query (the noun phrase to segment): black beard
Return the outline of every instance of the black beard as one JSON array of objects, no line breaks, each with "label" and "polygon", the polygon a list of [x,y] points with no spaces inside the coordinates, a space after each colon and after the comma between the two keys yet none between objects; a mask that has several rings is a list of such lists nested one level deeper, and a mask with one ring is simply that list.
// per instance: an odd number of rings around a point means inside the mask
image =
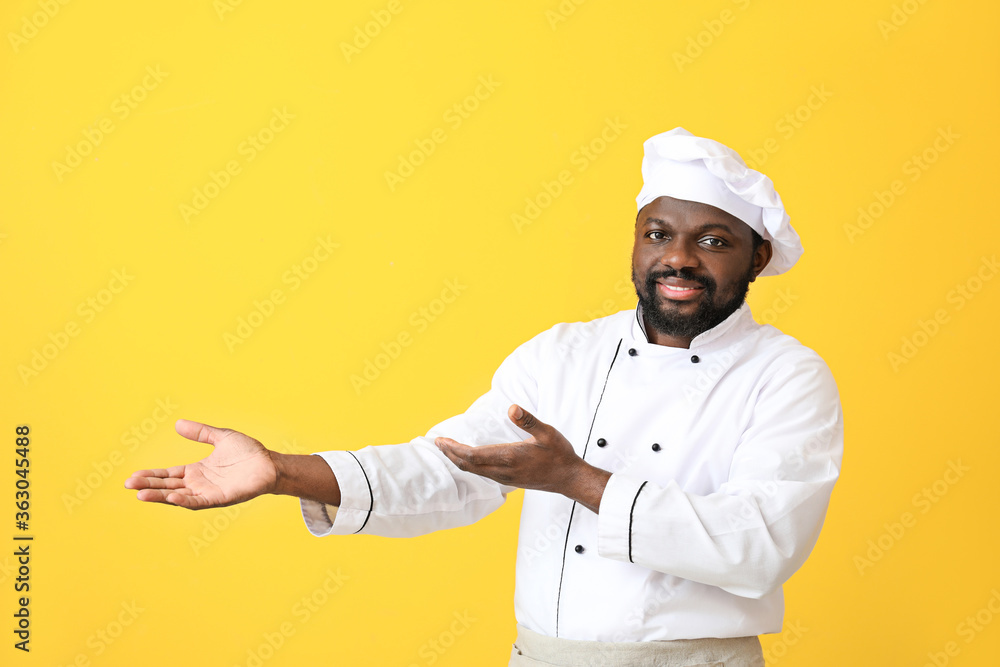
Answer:
[{"label": "black beard", "polygon": [[[664,335],[676,338],[692,338],[718,325],[740,308],[748,293],[750,283],[755,276],[752,264],[747,273],[737,282],[733,296],[722,304],[715,305],[716,283],[710,276],[697,276],[684,269],[679,271],[669,268],[648,274],[644,286],[644,290],[640,288],[633,268],[632,278],[643,313],[645,324]],[[660,308],[656,298],[658,294],[657,280],[675,276],[686,281],[696,282],[705,288],[704,296],[697,310],[690,315],[683,315]]]}]

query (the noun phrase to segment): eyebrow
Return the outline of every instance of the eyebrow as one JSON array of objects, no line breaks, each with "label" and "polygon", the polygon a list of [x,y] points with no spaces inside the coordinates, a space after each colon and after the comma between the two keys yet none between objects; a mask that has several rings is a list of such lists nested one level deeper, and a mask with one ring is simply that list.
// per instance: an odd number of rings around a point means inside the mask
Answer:
[{"label": "eyebrow", "polygon": [[[692,232],[696,234],[704,233],[716,229],[724,231],[734,235],[736,232],[732,227],[722,222],[709,222],[698,227]],[[642,223],[643,226],[647,226],[652,223],[658,223],[665,226],[670,227],[671,223],[660,218],[652,217],[647,217]]]}]

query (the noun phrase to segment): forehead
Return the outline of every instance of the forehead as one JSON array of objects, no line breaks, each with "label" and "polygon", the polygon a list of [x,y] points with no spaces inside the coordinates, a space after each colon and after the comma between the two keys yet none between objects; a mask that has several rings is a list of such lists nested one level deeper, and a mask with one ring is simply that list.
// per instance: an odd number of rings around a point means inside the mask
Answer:
[{"label": "forehead", "polygon": [[709,204],[663,196],[649,203],[639,211],[636,221],[637,227],[649,223],[660,222],[676,227],[701,227],[707,225],[726,228],[734,234],[742,236],[751,234],[751,228],[740,219],[725,211]]}]

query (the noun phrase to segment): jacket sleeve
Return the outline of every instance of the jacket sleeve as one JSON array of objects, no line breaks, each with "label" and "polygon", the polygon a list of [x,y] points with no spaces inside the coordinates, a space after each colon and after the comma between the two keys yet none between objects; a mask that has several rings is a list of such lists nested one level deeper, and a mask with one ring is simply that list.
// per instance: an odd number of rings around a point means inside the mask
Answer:
[{"label": "jacket sleeve", "polygon": [[507,417],[507,409],[514,402],[531,411],[537,403],[537,383],[531,372],[535,365],[532,360],[532,340],[521,346],[504,361],[494,375],[490,390],[474,402],[466,412],[437,424],[425,435],[403,444],[372,446],[356,451],[331,451],[318,453],[330,466],[340,486],[342,499],[340,507],[334,507],[307,500],[301,500],[302,513],[308,528],[314,535],[365,533],[393,537],[408,537],[473,523],[498,508],[513,488],[459,469],[434,446],[435,437],[442,435],[473,446],[519,441],[528,437],[527,433],[514,426]]},{"label": "jacket sleeve", "polygon": [[715,492],[704,496],[684,492],[673,480],[661,486],[636,476],[612,474],[601,501],[598,519],[598,543],[601,556],[642,565],[651,569],[717,587],[742,597],[759,598],[778,589],[804,562],[816,542],[840,467],[843,447],[843,418],[837,387],[825,363],[812,352],[781,364],[759,389],[749,422],[735,450],[728,480]]}]

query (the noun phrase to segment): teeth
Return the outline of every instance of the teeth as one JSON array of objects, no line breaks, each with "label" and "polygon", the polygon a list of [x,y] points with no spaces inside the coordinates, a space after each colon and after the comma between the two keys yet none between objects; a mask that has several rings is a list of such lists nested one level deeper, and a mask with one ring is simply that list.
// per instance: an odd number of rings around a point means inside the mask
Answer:
[{"label": "teeth", "polygon": [[682,291],[692,291],[697,288],[690,288],[678,287],[664,284],[666,285],[663,286],[669,290],[681,292]]}]

